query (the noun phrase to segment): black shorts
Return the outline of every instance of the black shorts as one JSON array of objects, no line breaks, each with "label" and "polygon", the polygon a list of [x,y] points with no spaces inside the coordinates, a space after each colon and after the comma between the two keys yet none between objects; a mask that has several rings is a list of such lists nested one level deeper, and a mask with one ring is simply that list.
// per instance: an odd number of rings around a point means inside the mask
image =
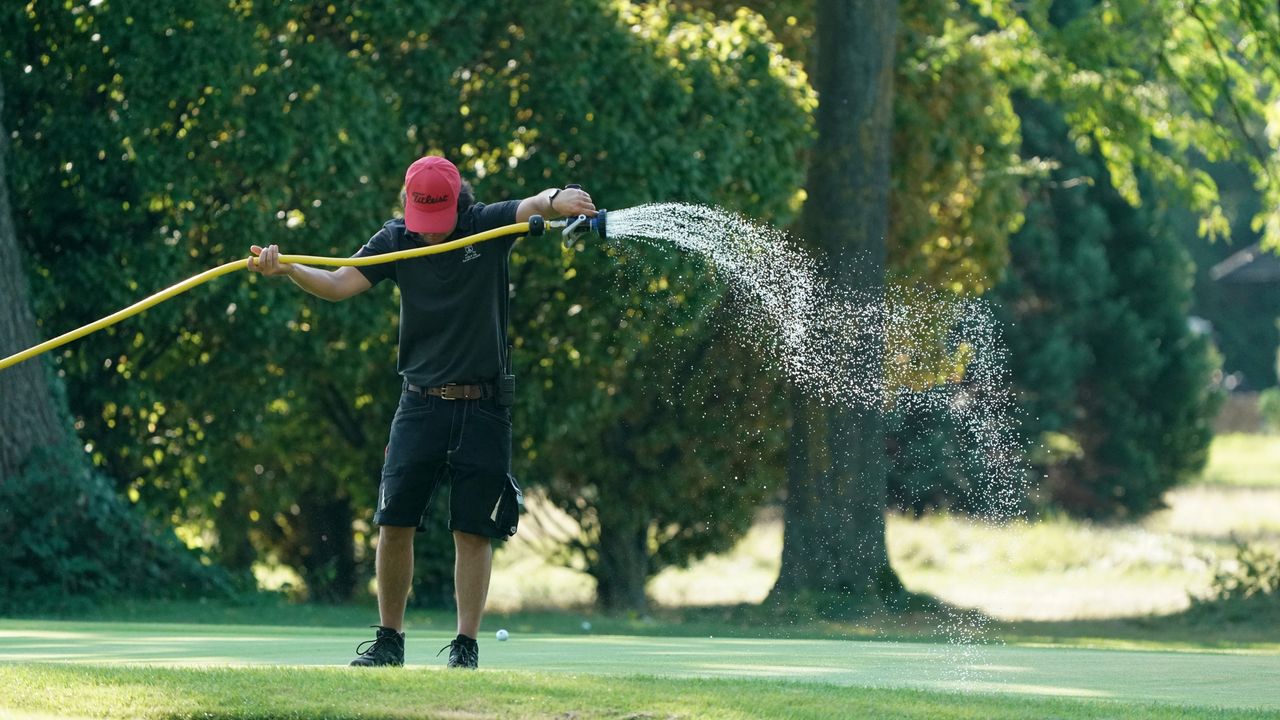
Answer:
[{"label": "black shorts", "polygon": [[407,391],[403,392],[392,424],[379,490],[375,522],[380,525],[423,528],[426,511],[438,486],[445,481],[449,487],[449,529],[503,540],[515,534],[523,496],[511,471],[511,409],[498,406],[495,399],[469,400],[446,400]]}]

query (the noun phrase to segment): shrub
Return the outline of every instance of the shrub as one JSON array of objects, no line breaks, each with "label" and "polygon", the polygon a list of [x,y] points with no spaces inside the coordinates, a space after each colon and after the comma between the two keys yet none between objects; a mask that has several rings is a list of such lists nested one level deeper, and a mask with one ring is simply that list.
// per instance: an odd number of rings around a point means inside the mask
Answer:
[{"label": "shrub", "polygon": [[1257,620],[1260,615],[1274,615],[1280,613],[1280,554],[1274,548],[1237,542],[1235,556],[1220,562],[1216,568],[1208,591],[1203,597],[1193,597],[1191,612],[1194,616],[1211,616],[1230,621],[1242,621]]},{"label": "shrub", "polygon": [[1257,403],[1257,409],[1268,429],[1273,432],[1280,431],[1280,387],[1273,387],[1260,392]]},{"label": "shrub", "polygon": [[231,576],[182,545],[170,528],[158,529],[114,491],[112,481],[100,474],[60,460],[47,451],[31,461],[23,472],[0,483],[0,612],[46,612],[82,608],[108,599],[125,597],[158,598],[229,596],[235,591]]},{"label": "shrub", "polygon": [[1155,203],[1132,207],[1111,184],[1101,157],[1078,152],[1058,109],[1028,102],[1022,110],[1024,153],[1053,158],[1060,164],[1029,200],[1026,223],[1015,238],[1009,270],[995,294],[1007,332],[1012,380],[1027,418],[1022,427],[1029,437],[1060,446],[1069,452],[1043,454],[1037,464],[1045,478],[1042,490],[1051,504],[1076,516],[1108,518],[1139,517],[1162,506],[1164,491],[1196,477],[1204,466],[1220,397],[1211,380],[1219,360],[1206,339],[1191,332],[1186,321],[1192,269],[1174,217]]}]

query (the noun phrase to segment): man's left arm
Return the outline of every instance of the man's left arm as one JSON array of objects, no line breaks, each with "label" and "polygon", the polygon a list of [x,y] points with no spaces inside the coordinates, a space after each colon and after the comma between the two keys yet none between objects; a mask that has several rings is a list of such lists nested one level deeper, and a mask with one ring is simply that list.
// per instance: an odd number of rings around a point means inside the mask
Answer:
[{"label": "man's left arm", "polygon": [[590,195],[586,191],[579,188],[565,188],[561,189],[551,188],[535,195],[521,200],[516,212],[516,222],[526,222],[533,214],[541,215],[546,219],[584,214],[592,218],[598,213]]}]

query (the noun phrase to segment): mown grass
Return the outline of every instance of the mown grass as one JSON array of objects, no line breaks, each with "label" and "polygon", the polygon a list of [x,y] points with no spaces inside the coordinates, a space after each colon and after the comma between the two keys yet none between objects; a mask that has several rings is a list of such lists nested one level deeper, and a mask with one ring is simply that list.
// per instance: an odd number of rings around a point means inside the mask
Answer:
[{"label": "mown grass", "polygon": [[1260,434],[1223,434],[1215,437],[1210,448],[1209,459],[1201,480],[1211,484],[1256,487],[1280,487],[1280,435]]},{"label": "mown grass", "polygon": [[[1268,604],[1242,612],[1186,611],[1188,595],[1203,587],[1217,562],[1229,555],[1236,540],[1280,544],[1280,441],[1250,436],[1229,436],[1217,439],[1204,482],[1170,492],[1168,509],[1134,524],[1091,524],[1056,516],[998,527],[946,515],[889,519],[889,543],[894,564],[909,587],[948,601],[939,612],[838,620],[821,619],[801,606],[758,606],[776,576],[782,529],[775,518],[764,517],[733,552],[662,573],[649,588],[659,601],[649,612],[607,616],[586,609],[591,582],[577,571],[549,566],[536,552],[538,543],[514,544],[500,552],[495,580],[496,609],[485,620],[486,633],[503,626],[522,639],[532,635],[805,639],[870,639],[928,643],[950,642],[957,622],[980,637],[1033,651],[1045,646],[1139,650],[1246,653],[1272,659],[1280,650],[1280,611]],[[353,673],[343,668],[130,667],[33,662],[0,666],[0,717],[165,717],[732,718],[1225,717],[1271,717],[1264,712],[1069,697],[1083,688],[1062,687],[1052,672],[1038,685],[999,695],[793,682],[762,678],[746,680],[602,675],[587,672],[529,673],[500,669],[462,675],[418,668],[397,672]],[[95,620],[242,625],[226,631],[252,637],[256,627],[345,628],[354,636],[377,617],[370,597],[348,606],[294,605],[266,594],[231,603],[134,602],[79,610],[66,616]],[[452,612],[411,610],[406,623],[417,638],[452,634]],[[1137,653],[1120,656],[1114,675],[1125,677],[1142,663]],[[1192,685],[1181,692],[1198,705],[1220,689]],[[776,665],[791,672],[806,665],[803,655],[779,655]],[[1249,670],[1255,688],[1268,688],[1276,670]]]},{"label": "mown grass", "polygon": [[1262,711],[1123,703],[1111,701],[847,687],[789,682],[572,675],[503,671],[470,673],[415,669],[353,670],[328,668],[164,668],[34,664],[0,666],[0,713],[26,717],[177,718],[608,718],[612,719],[689,718],[744,720],[748,718],[916,718],[941,720],[967,718],[1258,718],[1271,716]]},{"label": "mown grass", "polygon": [[[1165,650],[1247,650],[1280,653],[1280,612],[1273,609],[1234,615],[1229,620],[1211,612],[1056,621],[1034,620],[1000,621],[961,611],[919,612],[902,615],[883,614],[842,620],[818,618],[804,607],[738,605],[654,609],[648,613],[609,615],[586,610],[545,610],[489,613],[484,620],[484,637],[501,626],[520,636],[533,633],[572,636],[610,635],[646,637],[689,637],[874,640],[898,642],[954,642],[954,623],[967,616],[963,629],[985,642],[1090,648]],[[292,604],[279,597],[265,596],[240,602],[131,601],[72,613],[28,615],[31,619],[50,618],[112,622],[291,627],[363,628],[377,621],[376,607],[370,603],[345,605]],[[405,626],[416,634],[451,634],[457,619],[450,610],[409,610]]]}]

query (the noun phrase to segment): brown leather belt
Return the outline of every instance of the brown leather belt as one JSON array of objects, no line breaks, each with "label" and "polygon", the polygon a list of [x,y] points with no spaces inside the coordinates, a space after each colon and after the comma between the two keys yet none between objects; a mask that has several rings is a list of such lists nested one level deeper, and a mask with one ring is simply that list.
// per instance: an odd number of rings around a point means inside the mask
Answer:
[{"label": "brown leather belt", "polygon": [[424,395],[435,396],[445,400],[477,400],[493,396],[493,384],[464,384],[450,383],[437,387],[428,387],[424,388],[407,382],[404,386],[408,391]]}]

